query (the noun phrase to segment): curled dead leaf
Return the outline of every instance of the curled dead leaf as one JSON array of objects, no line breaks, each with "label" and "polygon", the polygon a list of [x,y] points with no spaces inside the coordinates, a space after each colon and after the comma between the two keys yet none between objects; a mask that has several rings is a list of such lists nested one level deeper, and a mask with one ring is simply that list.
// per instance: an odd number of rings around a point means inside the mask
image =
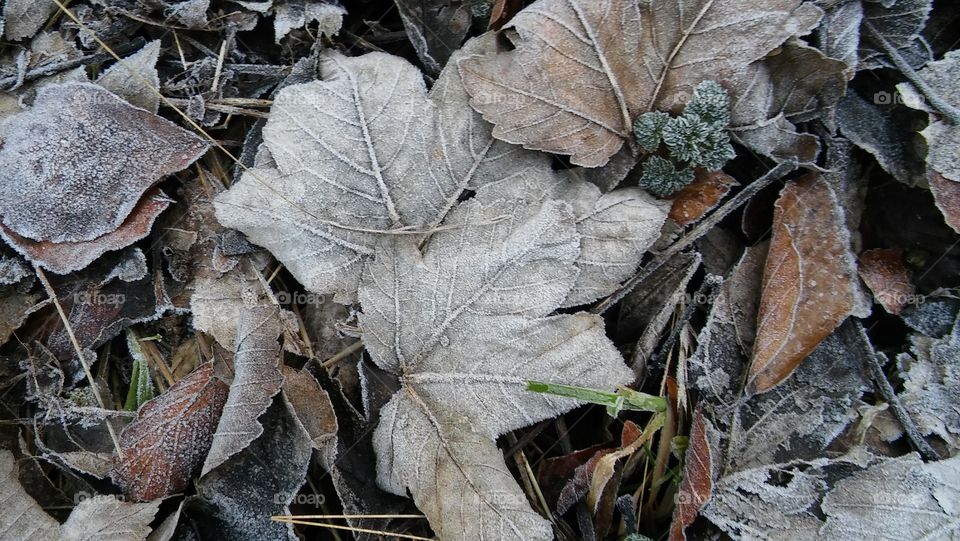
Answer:
[{"label": "curled dead leaf", "polygon": [[669,215],[670,219],[682,226],[696,222],[719,203],[732,187],[738,185],[735,179],[721,171],[712,172],[699,168],[695,172],[694,181],[686,186],[675,195]]},{"label": "curled dead leaf", "polygon": [[865,251],[860,255],[858,272],[860,276],[872,292],[876,301],[883,306],[886,311],[892,314],[898,314],[908,305],[914,294],[915,290],[909,269],[906,265],[902,249],[875,249]]}]

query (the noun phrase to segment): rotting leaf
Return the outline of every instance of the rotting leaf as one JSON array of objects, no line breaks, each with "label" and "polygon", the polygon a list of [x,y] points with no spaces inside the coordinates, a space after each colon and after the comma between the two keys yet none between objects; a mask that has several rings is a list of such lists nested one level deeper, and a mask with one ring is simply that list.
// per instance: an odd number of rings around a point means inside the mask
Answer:
[{"label": "rotting leaf", "polygon": [[0,125],[0,179],[4,188],[0,195],[0,217],[4,225],[19,235],[37,241],[68,242],[90,241],[114,231],[124,222],[146,190],[163,177],[183,169],[201,156],[208,147],[204,141],[161,117],[132,106],[99,86],[80,82],[40,87],[32,109],[5,119]]},{"label": "rotting leaf", "polygon": [[115,457],[115,466],[111,476],[134,501],[154,500],[188,487],[194,472],[202,463],[211,444],[215,428],[230,388],[213,375],[213,363],[207,363],[157,397],[142,406],[135,421],[125,427],[120,437],[124,458]]},{"label": "rotting leaf", "polygon": [[[771,51],[792,36],[808,33],[822,16],[819,8],[795,0],[729,1],[690,0],[662,2],[563,0],[539,0],[516,15],[502,33],[516,46],[512,51],[461,60],[460,68],[474,107],[496,126],[493,136],[528,148],[569,155],[573,164],[589,167],[603,166],[628,140],[635,116],[651,110],[673,110],[684,103],[695,85],[707,79],[725,84],[725,78]],[[722,54],[716,48],[723,43]]]},{"label": "rotting leaf", "polygon": [[281,370],[281,354],[278,339],[283,331],[281,308],[273,305],[246,308],[241,311],[237,334],[233,381],[203,466],[201,476],[206,474],[242,450],[264,432],[258,419],[270,405],[274,396],[279,392],[284,379]]},{"label": "rotting leaf", "polygon": [[734,178],[720,171],[712,172],[697,168],[693,182],[685,187],[677,193],[673,200],[669,218],[682,226],[688,225],[697,221],[718,204],[733,186],[739,185]]},{"label": "rotting leaf", "polygon": [[875,249],[865,251],[860,255],[858,270],[860,276],[873,293],[875,300],[884,307],[886,311],[892,314],[899,314],[914,298],[915,289],[911,277],[910,271],[905,262],[902,249]]},{"label": "rotting leaf", "polygon": [[380,247],[375,263],[366,268],[359,297],[364,311],[360,319],[365,345],[376,365],[400,378],[403,386],[384,408],[374,437],[379,484],[391,492],[402,495],[409,491],[437,534],[443,539],[470,539],[493,536],[503,539],[551,539],[550,525],[530,507],[496,447],[495,438],[502,433],[560,414],[578,405],[576,401],[525,391],[525,382],[532,379],[608,390],[630,382],[634,376],[603,332],[603,321],[584,313],[549,316],[563,301],[574,284],[579,242],[569,205],[548,201],[533,209],[526,205],[514,206],[511,219],[490,222],[489,216],[507,215],[511,208],[501,199],[486,204],[479,194],[449,215],[445,225],[458,225],[435,233],[421,254],[414,239],[395,238]]},{"label": "rotting leaf", "polygon": [[863,309],[855,262],[850,251],[850,236],[842,210],[832,189],[818,174],[812,173],[785,186],[775,206],[773,233],[765,267],[758,317],[757,334],[748,381],[750,393],[766,392],[787,378],[800,362],[848,316]]},{"label": "rotting leaf", "polygon": [[394,0],[408,37],[422,63],[431,74],[438,74],[451,56],[459,47],[470,28],[473,19],[470,2],[462,0]]}]

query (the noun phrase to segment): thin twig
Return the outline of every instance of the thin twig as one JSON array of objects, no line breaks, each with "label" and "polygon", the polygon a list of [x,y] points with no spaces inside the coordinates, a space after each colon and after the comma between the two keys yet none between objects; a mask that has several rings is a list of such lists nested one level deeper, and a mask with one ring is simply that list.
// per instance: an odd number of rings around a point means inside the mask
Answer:
[{"label": "thin twig", "polygon": [[387,531],[332,524],[291,519],[284,517],[271,517],[273,521],[295,524],[323,527],[333,529],[344,530],[359,533],[365,533],[377,535],[422,541],[433,541],[432,539],[413,535],[391,532]]},{"label": "thin twig", "polygon": [[363,349],[363,341],[358,341],[351,345],[321,363],[323,367],[328,368],[338,362]]},{"label": "thin twig", "polygon": [[[77,339],[67,316],[61,305],[55,292],[42,269],[34,263],[35,272],[48,296],[53,303],[63,323],[68,336],[74,348],[89,384],[93,395],[99,406],[103,411],[111,411],[112,407],[108,409],[100,394],[96,381],[93,376],[83,351]],[[119,458],[123,459],[124,455],[117,435],[108,417],[105,414],[104,421]]]},{"label": "thin twig", "polygon": [[868,21],[863,21],[869,39],[876,45],[880,47],[901,73],[922,93],[929,103],[955,125],[960,125],[960,110],[955,107],[939,96],[935,90],[920,76],[893,45]]},{"label": "thin twig", "polygon": [[797,159],[790,159],[779,164],[764,175],[750,184],[668,248],[661,252],[629,279],[616,291],[593,307],[590,312],[596,314],[602,314],[632,291],[635,287],[673,257],[689,247],[708,232],[723,219],[748,201],[763,189],[796,169],[799,165]]},{"label": "thin twig", "polygon": [[868,371],[878,392],[890,406],[892,412],[900,423],[912,444],[923,455],[926,460],[940,460],[941,458],[938,452],[924,439],[887,378],[883,369],[886,359],[882,362],[880,361],[881,355],[875,351],[860,320],[852,317],[844,327],[844,331],[861,346],[856,350],[860,357],[862,363]]}]

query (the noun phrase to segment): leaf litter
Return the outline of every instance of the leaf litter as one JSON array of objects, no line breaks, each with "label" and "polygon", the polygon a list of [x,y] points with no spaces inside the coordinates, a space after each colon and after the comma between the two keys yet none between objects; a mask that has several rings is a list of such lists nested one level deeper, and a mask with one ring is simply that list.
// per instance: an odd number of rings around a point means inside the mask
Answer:
[{"label": "leaf litter", "polygon": [[[0,396],[1,536],[14,538],[235,539],[353,538],[472,539],[813,538],[957,536],[957,330],[956,77],[951,10],[927,0],[802,1],[452,0],[124,2],[5,3],[0,50],[0,268]],[[653,411],[612,403],[634,395],[658,401]],[[105,423],[121,432],[115,450]]]}]

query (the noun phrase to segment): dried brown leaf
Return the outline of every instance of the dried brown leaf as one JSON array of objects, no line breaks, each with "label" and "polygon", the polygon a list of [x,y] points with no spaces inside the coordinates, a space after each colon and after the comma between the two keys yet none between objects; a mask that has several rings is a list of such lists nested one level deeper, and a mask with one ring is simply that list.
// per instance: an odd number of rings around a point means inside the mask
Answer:
[{"label": "dried brown leaf", "polygon": [[684,531],[686,527],[693,523],[702,508],[712,494],[714,479],[719,471],[713,457],[714,449],[718,444],[715,430],[709,420],[705,418],[703,412],[698,409],[694,413],[689,436],[682,481],[679,488],[671,525],[669,541],[685,541],[687,537]]},{"label": "dried brown leaf", "polygon": [[18,470],[14,454],[7,450],[0,450],[0,499],[0,536],[4,539],[13,539],[27,541],[45,541],[55,538],[59,530],[59,524],[40,507],[21,486],[18,476]]},{"label": "dried brown leaf", "polygon": [[951,181],[935,171],[930,171],[929,184],[937,206],[942,213],[946,222],[955,232],[960,233],[960,182]]},{"label": "dried brown leaf", "polygon": [[751,393],[768,391],[788,377],[802,360],[847,317],[857,310],[859,290],[855,263],[850,250],[850,237],[842,210],[832,189],[818,174],[812,173],[785,186],[775,206],[773,233],[765,267],[758,316],[757,335],[754,347],[748,387]]},{"label": "dried brown leaf", "polygon": [[336,454],[338,425],[335,411],[329,395],[309,372],[304,370],[295,370],[284,366],[283,395],[288,402],[294,417],[309,437],[313,448],[321,452],[325,467],[332,468]]},{"label": "dried brown leaf", "polygon": [[213,363],[207,363],[157,397],[144,404],[138,411],[137,419],[126,427],[120,437],[124,458],[115,458],[116,464],[111,476],[134,501],[153,500],[184,489],[188,486],[195,470],[199,467],[211,445],[214,432],[229,391],[229,387],[213,375]]},{"label": "dried brown leaf", "polygon": [[652,109],[673,110],[685,102],[696,84],[708,79],[724,83],[724,78],[760,58],[792,36],[806,33],[820,20],[820,9],[796,0],[731,1],[691,0],[660,2],[639,2],[632,0],[539,0],[516,15],[502,33],[516,46],[513,51],[467,58],[458,63],[474,108],[495,125],[494,137],[529,148],[570,155],[572,163],[592,168],[606,164],[630,136],[634,117]]},{"label": "dried brown leaf", "polygon": [[734,178],[720,171],[712,172],[699,168],[696,171],[694,181],[686,186],[675,195],[670,212],[668,217],[680,225],[688,225],[697,221],[718,204],[733,186],[739,185]]},{"label": "dried brown leaf", "polygon": [[883,306],[886,311],[892,314],[898,314],[910,303],[915,291],[910,271],[905,262],[902,249],[874,249],[865,251],[860,255],[858,271],[860,276],[872,292],[876,301]]}]

